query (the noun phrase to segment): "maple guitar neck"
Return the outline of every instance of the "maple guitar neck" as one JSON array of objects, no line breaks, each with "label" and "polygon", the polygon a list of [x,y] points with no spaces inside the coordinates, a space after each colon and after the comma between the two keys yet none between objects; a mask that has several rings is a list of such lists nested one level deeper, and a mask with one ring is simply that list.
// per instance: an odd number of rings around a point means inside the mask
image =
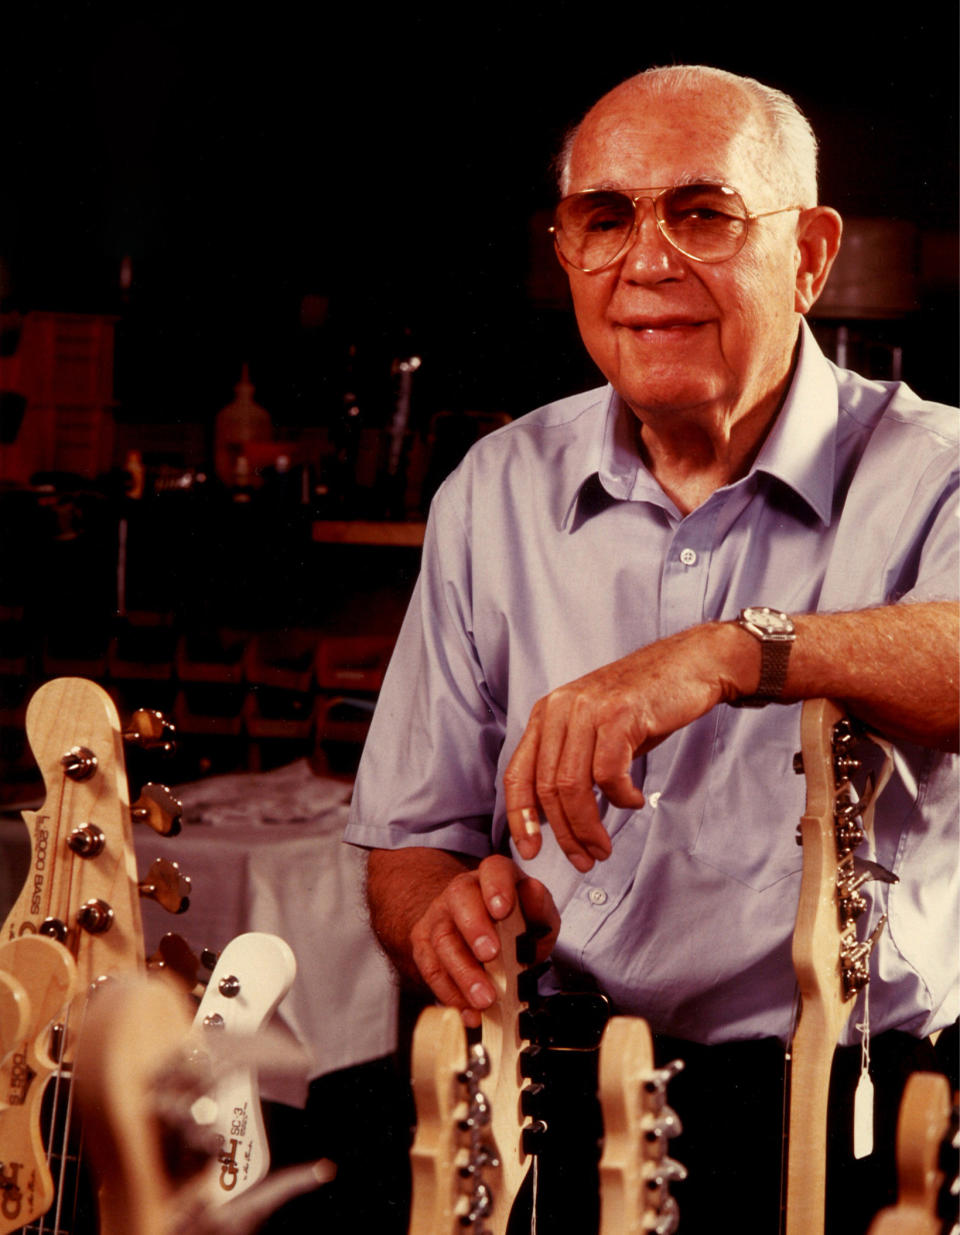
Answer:
[{"label": "maple guitar neck", "polygon": [[[125,775],[122,731],[114,704],[105,691],[85,679],[61,678],[43,685],[28,704],[26,724],[28,740],[44,780],[46,799],[39,810],[22,812],[32,842],[29,875],[3,926],[4,939],[35,933],[51,935],[65,946],[77,964],[81,1000],[96,978],[120,972],[144,970],[143,934],[129,797]],[[72,1058],[72,1046],[67,1042],[65,1060]]]},{"label": "maple guitar neck", "polygon": [[655,1068],[652,1036],[646,1021],[636,1017],[614,1016],[606,1024],[600,1046],[599,1084],[603,1121],[603,1148],[600,1163],[600,1235],[669,1235],[678,1229],[680,1216],[675,1199],[669,1194],[670,1183],[686,1178],[685,1168],[667,1155],[668,1141],[682,1130],[676,1115],[666,1103],[667,1082],[684,1066],[679,1060],[662,1069]]},{"label": "maple guitar neck", "polygon": [[[957,1140],[956,1108],[946,1077],[939,1074],[919,1072],[909,1076],[902,1098],[897,1129],[898,1203],[880,1212],[870,1227],[869,1235],[941,1235],[950,1230],[950,1218],[958,1222],[955,1184]],[[948,1213],[947,1205],[952,1206],[953,1214]]]},{"label": "maple guitar neck", "polygon": [[[103,978],[145,971],[140,895],[143,891],[169,903],[170,885],[161,888],[172,865],[158,859],[146,888],[138,883],[132,832],[133,821],[124,768],[123,734],[115,707],[105,690],[82,678],[59,678],[42,685],[31,698],[26,715],[27,738],[44,780],[45,798],[39,810],[22,812],[32,845],[28,877],[0,932],[0,967],[30,989],[31,1015],[27,1029],[0,1072],[0,1158],[3,1186],[0,1202],[0,1235],[26,1227],[49,1211],[56,1191],[56,1210],[42,1229],[57,1233],[69,1229],[72,1216],[61,1212],[66,1172],[77,1168],[66,1148],[70,1118],[58,1129],[59,1114],[70,1111],[69,1082],[89,994]],[[45,1147],[41,1130],[41,1100],[54,1074],[54,1126]],[[159,830],[173,830],[159,818],[165,810],[153,801],[142,814]],[[54,1190],[51,1163],[58,1164],[61,1185]],[[102,1226],[100,1235],[124,1235]]]},{"label": "maple guitar neck", "polygon": [[480,1041],[469,1046],[460,1014],[455,1009],[432,1007],[421,1012],[414,1034],[412,1061],[413,1086],[417,1112],[417,1128],[410,1156],[413,1186],[409,1235],[451,1235],[466,1228],[492,1235],[505,1235],[515,1200],[533,1162],[529,1138],[537,1134],[528,1101],[538,1090],[526,1077],[530,1041],[522,1035],[521,1018],[529,1003],[524,983],[534,975],[526,966],[529,939],[518,907],[497,926],[501,952],[484,967],[498,995],[493,1005],[482,1014]]},{"label": "maple guitar neck", "polygon": [[858,871],[852,851],[870,834],[874,801],[889,775],[889,754],[881,774],[858,795],[852,791],[851,778],[860,768],[857,732],[840,708],[830,700],[816,699],[804,703],[801,723],[802,769],[806,779],[806,805],[798,833],[803,849],[803,870],[793,944],[793,958],[801,1001],[800,1017],[791,1050],[785,1235],[821,1235],[825,1220],[828,1098],[832,1060],[856,994],[867,984],[869,953],[882,925],[882,920],[869,940],[860,942],[856,934],[856,918],[867,906],[857,888],[871,875]]},{"label": "maple guitar neck", "polygon": [[[235,937],[223,950],[196,1012],[179,982],[159,976],[119,983],[98,993],[91,1006],[89,1031],[82,1039],[77,1081],[97,1179],[101,1230],[131,1235],[166,1235],[196,1227],[209,1231],[219,1227],[214,1212],[229,1202],[236,1218],[222,1222],[222,1231],[246,1230],[236,1205],[246,1205],[269,1170],[270,1158],[260,1105],[255,1042],[294,980],[297,967],[290,946],[274,935],[252,932]],[[313,1176],[310,1187],[324,1180]]]}]

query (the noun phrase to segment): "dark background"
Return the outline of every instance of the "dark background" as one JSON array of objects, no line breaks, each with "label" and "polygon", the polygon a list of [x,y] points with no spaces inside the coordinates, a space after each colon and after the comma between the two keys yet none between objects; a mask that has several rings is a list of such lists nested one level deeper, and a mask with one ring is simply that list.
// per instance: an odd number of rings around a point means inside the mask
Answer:
[{"label": "dark background", "polygon": [[[753,75],[792,94],[813,121],[822,143],[822,198],[846,214],[910,219],[929,242],[924,296],[905,355],[905,376],[924,396],[955,400],[957,145],[957,16],[947,4],[918,19],[905,7],[582,4],[423,7],[151,5],[60,4],[6,5],[0,23],[3,111],[0,253],[5,308],[121,312],[118,358],[122,420],[208,422],[230,397],[242,363],[248,361],[260,400],[284,426],[322,425],[336,399],[346,345],[355,344],[375,417],[387,418],[389,358],[411,345],[424,357],[416,394],[420,415],[442,408],[522,410],[595,381],[561,301],[543,226],[554,193],[548,166],[566,126],[617,80],[654,63],[705,62]],[[133,262],[130,295],[121,299],[117,278],[124,254]]]}]

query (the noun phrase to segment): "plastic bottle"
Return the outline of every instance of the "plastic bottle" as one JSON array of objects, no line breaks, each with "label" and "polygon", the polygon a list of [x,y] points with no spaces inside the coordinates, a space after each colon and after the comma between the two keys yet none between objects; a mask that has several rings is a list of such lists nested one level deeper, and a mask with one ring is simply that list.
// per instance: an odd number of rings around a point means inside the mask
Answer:
[{"label": "plastic bottle", "polygon": [[273,435],[273,427],[269,413],[253,400],[254,387],[249,380],[248,366],[244,363],[240,381],[235,387],[236,399],[219,411],[215,424],[215,467],[218,478],[226,485],[233,486],[241,480],[249,481],[249,468],[239,464],[242,457],[246,465],[245,446],[249,441],[269,441]]}]

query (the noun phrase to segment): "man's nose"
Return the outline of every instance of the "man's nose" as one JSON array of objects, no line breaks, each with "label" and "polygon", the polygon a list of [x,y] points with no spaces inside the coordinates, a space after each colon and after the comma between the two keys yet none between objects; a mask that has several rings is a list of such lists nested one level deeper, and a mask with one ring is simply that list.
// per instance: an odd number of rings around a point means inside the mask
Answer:
[{"label": "man's nose", "polygon": [[624,278],[641,280],[667,278],[683,268],[681,255],[667,239],[660,228],[652,198],[641,198],[636,202],[634,228],[623,259],[622,273]]}]

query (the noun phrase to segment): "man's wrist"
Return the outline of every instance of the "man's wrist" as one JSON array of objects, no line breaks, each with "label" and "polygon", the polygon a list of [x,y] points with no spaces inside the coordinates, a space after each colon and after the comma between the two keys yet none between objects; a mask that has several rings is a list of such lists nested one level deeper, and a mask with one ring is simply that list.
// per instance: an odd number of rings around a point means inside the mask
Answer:
[{"label": "man's wrist", "polygon": [[759,670],[755,687],[740,694],[731,701],[734,707],[762,707],[781,698],[786,681],[790,654],[796,635],[796,629],[792,620],[786,613],[768,606],[752,606],[742,609],[734,624],[752,640],[759,651]]}]

